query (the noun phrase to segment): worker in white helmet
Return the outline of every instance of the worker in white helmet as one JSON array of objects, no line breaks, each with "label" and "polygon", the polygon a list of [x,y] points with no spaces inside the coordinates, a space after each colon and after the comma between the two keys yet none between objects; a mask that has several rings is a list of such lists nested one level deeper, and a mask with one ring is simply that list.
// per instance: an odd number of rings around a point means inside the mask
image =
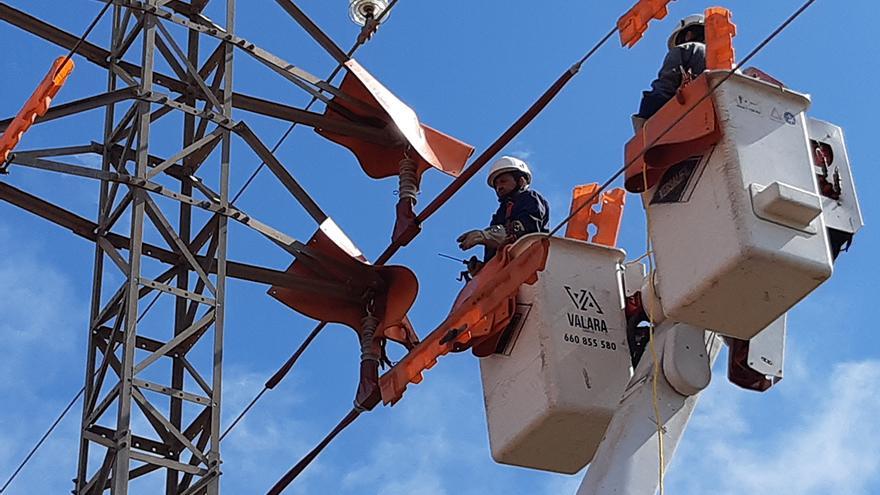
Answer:
[{"label": "worker in white helmet", "polygon": [[532,175],[526,162],[514,157],[503,156],[492,165],[488,177],[488,185],[494,189],[501,204],[491,219],[490,226],[485,229],[468,231],[457,239],[462,250],[467,250],[481,244],[485,247],[484,261],[490,260],[501,246],[513,242],[524,235],[539,232],[548,232],[547,225],[549,221],[549,205],[542,195],[530,189]]},{"label": "worker in white helmet", "polygon": [[702,14],[693,14],[681,20],[669,38],[668,43],[669,51],[665,58],[657,78],[652,82],[650,91],[643,92],[639,112],[633,116],[633,124],[636,130],[640,129],[646,120],[652,116],[672,98],[682,83],[700,75],[706,68],[705,19]]}]

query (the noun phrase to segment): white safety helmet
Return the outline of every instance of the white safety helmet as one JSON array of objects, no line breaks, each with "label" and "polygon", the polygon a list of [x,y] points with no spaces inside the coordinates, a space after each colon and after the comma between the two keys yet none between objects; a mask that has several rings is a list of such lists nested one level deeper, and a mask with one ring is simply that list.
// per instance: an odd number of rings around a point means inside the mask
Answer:
[{"label": "white safety helmet", "polygon": [[675,41],[679,34],[688,28],[694,26],[705,26],[705,18],[703,14],[693,14],[681,19],[669,38],[668,43],[668,48],[672,50],[676,45]]},{"label": "white safety helmet", "polygon": [[503,156],[494,163],[490,170],[487,181],[489,186],[494,189],[494,181],[500,174],[511,172],[519,172],[525,175],[527,185],[531,183],[532,175],[528,165],[523,161],[517,158],[509,156]]}]

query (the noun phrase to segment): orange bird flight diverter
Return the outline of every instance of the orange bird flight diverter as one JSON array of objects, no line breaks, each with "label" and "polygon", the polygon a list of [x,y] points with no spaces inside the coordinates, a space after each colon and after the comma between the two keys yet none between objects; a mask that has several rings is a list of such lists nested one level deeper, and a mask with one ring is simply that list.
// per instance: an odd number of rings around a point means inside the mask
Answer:
[{"label": "orange bird flight diverter", "polygon": [[75,65],[72,60],[59,57],[54,62],[49,72],[7,128],[0,139],[0,164],[6,163],[9,159],[9,155],[15,148],[23,135],[33,124],[37,118],[43,116],[49,108],[52,100],[67,80]]},{"label": "orange bird flight diverter", "polygon": [[668,14],[668,4],[673,0],[640,0],[618,20],[617,25],[619,32],[622,45],[631,48],[642,38],[648,27],[650,21],[654,19],[659,20],[665,18]]}]

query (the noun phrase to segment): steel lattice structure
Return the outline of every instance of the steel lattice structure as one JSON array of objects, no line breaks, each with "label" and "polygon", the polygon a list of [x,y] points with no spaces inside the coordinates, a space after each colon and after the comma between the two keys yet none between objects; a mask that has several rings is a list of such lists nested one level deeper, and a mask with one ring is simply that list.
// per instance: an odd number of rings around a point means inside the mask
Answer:
[{"label": "steel lattice structure", "polygon": [[[1,181],[0,198],[74,232],[96,243],[79,459],[74,494],[123,493],[139,478],[164,476],[165,494],[217,494],[220,490],[220,424],[225,294],[227,276],[279,287],[337,294],[362,295],[365,287],[351,281],[305,279],[281,271],[227,260],[228,226],[230,219],[253,229],[295,256],[321,260],[305,245],[249,216],[230,203],[229,171],[233,138],[243,140],[322,228],[333,223],[246,123],[232,118],[235,109],[383,143],[398,143],[400,138],[382,124],[336,118],[233,92],[233,54],[240,50],[329,105],[328,93],[339,96],[339,89],[235,35],[236,0],[115,0],[111,11],[112,31],[109,49],[78,40],[76,36],[1,2],[0,19],[68,50],[107,70],[106,93],[52,107],[37,123],[76,116],[89,110],[105,108],[102,143],[18,152],[2,167],[23,166],[100,180],[99,208],[94,222]],[[291,2],[278,3],[341,64],[349,58]],[[174,318],[160,326],[141,323],[149,307],[144,300],[154,293],[173,299]],[[154,155],[156,127],[182,135],[176,150],[167,157]],[[88,153],[101,156],[101,169],[63,163],[63,158]],[[209,4],[221,4],[226,17],[219,24],[204,15]],[[157,233],[166,246],[145,243],[146,231]],[[182,128],[162,117],[176,112],[182,115]],[[173,70],[173,75],[159,72],[160,61]],[[121,275],[123,282],[112,287],[108,281]],[[124,233],[124,219],[130,220],[130,229]],[[1,131],[13,120],[0,121]]]}]

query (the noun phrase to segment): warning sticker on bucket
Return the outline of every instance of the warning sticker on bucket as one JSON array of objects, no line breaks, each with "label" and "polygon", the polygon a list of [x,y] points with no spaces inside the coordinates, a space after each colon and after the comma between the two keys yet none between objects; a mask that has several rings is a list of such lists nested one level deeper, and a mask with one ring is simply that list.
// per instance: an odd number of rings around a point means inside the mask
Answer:
[{"label": "warning sticker on bucket", "polygon": [[708,156],[699,155],[693,156],[670,167],[661,178],[654,192],[650,204],[680,203],[689,201],[703,170],[711,157],[711,151]]}]

